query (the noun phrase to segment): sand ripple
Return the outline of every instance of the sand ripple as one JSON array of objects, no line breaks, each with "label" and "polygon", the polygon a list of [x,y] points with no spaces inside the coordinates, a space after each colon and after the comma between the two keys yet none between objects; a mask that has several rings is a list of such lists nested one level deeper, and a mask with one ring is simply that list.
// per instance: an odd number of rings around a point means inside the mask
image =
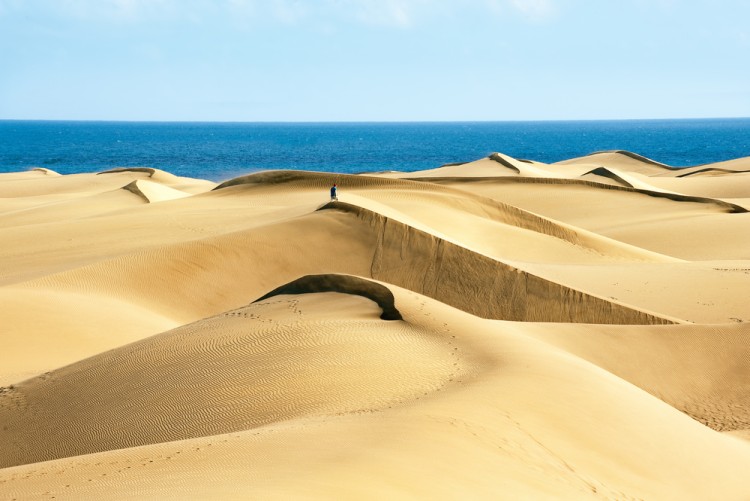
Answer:
[{"label": "sand ripple", "polygon": [[[8,444],[0,453],[2,467],[114,449],[249,429],[300,416],[373,412],[396,405],[441,388],[455,372],[453,350],[426,330],[401,322],[381,321],[379,307],[365,298],[332,293],[275,297],[114,350],[15,386],[13,390],[0,395],[1,442]],[[318,312],[333,308],[344,313],[330,319]]]}]

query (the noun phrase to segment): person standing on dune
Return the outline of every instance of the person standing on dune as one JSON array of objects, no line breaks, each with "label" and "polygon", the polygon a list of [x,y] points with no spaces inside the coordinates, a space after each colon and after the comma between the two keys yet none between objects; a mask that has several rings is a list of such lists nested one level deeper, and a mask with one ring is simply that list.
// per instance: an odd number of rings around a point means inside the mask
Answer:
[{"label": "person standing on dune", "polygon": [[337,194],[337,185],[334,183],[330,190],[330,193],[331,201],[338,201]]}]

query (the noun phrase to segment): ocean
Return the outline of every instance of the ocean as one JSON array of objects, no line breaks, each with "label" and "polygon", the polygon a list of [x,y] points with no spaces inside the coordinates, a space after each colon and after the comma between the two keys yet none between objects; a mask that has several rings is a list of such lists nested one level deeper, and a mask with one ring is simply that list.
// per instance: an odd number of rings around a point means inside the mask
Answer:
[{"label": "ocean", "polygon": [[159,168],[179,175],[220,181],[255,171],[273,169],[295,169],[347,173],[393,170],[410,171],[434,168],[447,163],[472,161],[498,151],[517,158],[551,163],[604,150],[628,150],[676,167],[691,166],[750,156],[750,118],[725,119],[511,122],[341,123],[230,123],[28,121],[0,120],[0,172],[22,171],[34,167],[45,167],[61,173],[95,172],[123,166],[145,166]]}]

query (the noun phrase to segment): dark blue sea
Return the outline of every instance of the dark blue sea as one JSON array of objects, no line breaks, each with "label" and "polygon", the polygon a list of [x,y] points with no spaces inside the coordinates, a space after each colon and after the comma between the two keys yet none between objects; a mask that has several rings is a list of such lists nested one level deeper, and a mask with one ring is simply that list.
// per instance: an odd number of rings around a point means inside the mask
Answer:
[{"label": "dark blue sea", "polygon": [[471,161],[497,151],[519,158],[552,163],[598,151],[618,149],[628,150],[673,166],[690,166],[750,156],[750,118],[732,119],[516,122],[358,123],[202,123],[27,121],[0,120],[0,172],[20,171],[35,167],[45,167],[61,173],[94,172],[121,166],[147,166],[162,169],[178,175],[221,181],[254,171],[272,169],[297,169],[349,173],[395,170],[410,171],[432,168],[448,163]]}]

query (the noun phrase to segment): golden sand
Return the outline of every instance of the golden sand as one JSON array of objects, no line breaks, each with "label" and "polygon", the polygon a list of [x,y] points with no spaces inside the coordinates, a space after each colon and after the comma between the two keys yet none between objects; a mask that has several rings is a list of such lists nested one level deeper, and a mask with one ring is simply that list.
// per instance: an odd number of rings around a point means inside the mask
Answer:
[{"label": "golden sand", "polygon": [[[217,184],[146,168],[61,176],[46,169],[0,175],[0,341],[0,499],[339,499],[746,499],[750,493],[750,179],[750,158],[679,170],[628,152],[604,152],[551,165],[494,154],[483,160],[418,172],[353,175],[279,171],[258,173]],[[339,185],[339,202],[328,202],[328,187]]]}]

